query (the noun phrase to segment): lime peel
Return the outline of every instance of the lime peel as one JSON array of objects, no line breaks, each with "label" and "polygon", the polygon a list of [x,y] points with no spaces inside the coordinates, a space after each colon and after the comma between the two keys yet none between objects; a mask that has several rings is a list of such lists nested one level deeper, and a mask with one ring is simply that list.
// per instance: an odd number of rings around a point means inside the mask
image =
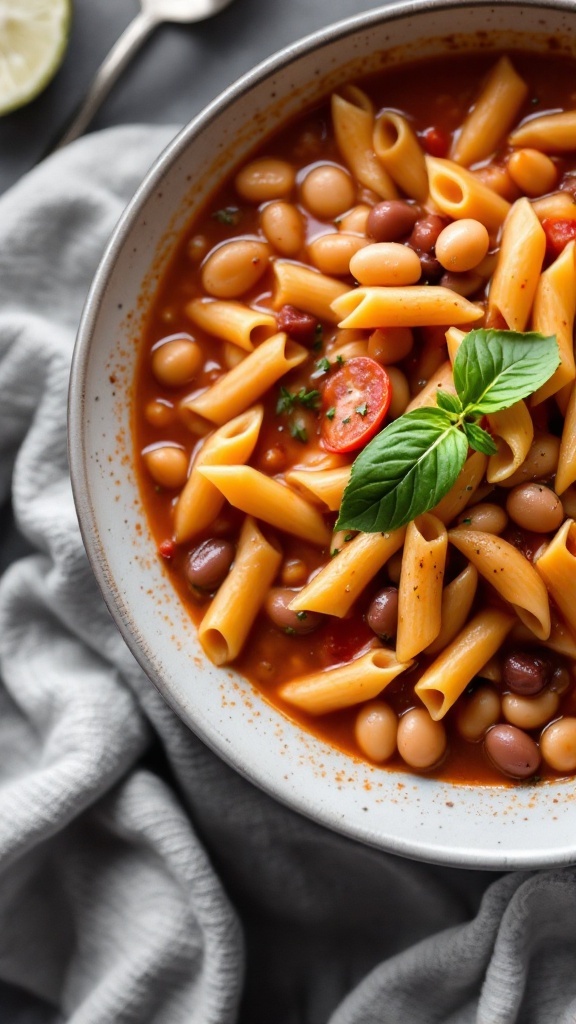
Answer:
[{"label": "lime peel", "polygon": [[68,44],[71,20],[71,0],[0,0],[0,116],[23,106],[39,95],[52,79],[62,63]]}]

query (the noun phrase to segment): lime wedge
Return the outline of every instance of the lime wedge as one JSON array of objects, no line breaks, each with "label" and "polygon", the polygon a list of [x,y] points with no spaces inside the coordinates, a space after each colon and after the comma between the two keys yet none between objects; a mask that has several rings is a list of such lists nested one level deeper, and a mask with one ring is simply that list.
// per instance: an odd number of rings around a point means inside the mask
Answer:
[{"label": "lime wedge", "polygon": [[68,42],[71,17],[71,0],[0,0],[0,115],[13,111],[31,101],[46,87],[57,71],[63,59]]}]

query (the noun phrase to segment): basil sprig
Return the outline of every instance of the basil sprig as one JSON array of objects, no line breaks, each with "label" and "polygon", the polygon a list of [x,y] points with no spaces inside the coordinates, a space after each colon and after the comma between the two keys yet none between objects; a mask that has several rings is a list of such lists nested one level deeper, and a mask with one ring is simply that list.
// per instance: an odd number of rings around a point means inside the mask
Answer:
[{"label": "basil sprig", "polygon": [[559,351],[555,336],[546,337],[538,333],[477,329],[468,332],[460,346],[452,369],[456,393],[437,391],[437,407],[423,407],[400,416],[372,439],[355,460],[343,498],[336,528],[370,532],[384,532],[397,529],[437,505],[455,483],[471,448],[487,455],[495,454],[497,449],[492,437],[479,423],[483,416],[504,409],[529,396],[547,381],[559,365]]}]

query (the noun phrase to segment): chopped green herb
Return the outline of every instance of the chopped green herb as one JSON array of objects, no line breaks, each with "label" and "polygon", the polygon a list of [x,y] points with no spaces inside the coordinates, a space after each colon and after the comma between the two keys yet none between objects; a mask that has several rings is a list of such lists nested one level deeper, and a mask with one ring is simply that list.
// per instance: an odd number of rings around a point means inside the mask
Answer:
[{"label": "chopped green herb", "polygon": [[297,392],[291,392],[283,386],[280,386],[280,394],[276,406],[276,414],[289,414],[298,406],[310,409],[317,409],[320,403],[320,392],[317,390],[306,390],[304,386]]},{"label": "chopped green herb", "polygon": [[328,419],[332,420],[334,417],[336,412],[335,407],[331,407],[326,411],[325,415]]},{"label": "chopped green herb", "polygon": [[323,357],[315,363],[316,369],[312,372],[311,377],[312,379],[316,379],[330,371],[331,364],[327,357]]},{"label": "chopped green herb", "polygon": [[355,408],[355,412],[362,416],[362,417],[366,416],[368,411],[368,407],[366,402],[365,402],[360,405],[356,407]]},{"label": "chopped green herb", "polygon": [[296,617],[301,621],[303,621],[307,619],[308,612],[304,611],[299,611],[297,612],[296,613]]},{"label": "chopped green herb", "polygon": [[286,635],[296,635],[296,631],[293,626],[288,626],[284,628],[284,631]]},{"label": "chopped green herb", "polygon": [[303,443],[306,443],[308,440],[308,435],[306,429],[304,425],[301,421],[293,421],[289,426],[290,433],[292,437],[298,440]]},{"label": "chopped green herb", "polygon": [[350,417],[347,417],[342,420],[342,422],[345,426],[346,425],[350,423]]},{"label": "chopped green herb", "polygon": [[213,218],[223,224],[233,226],[238,224],[242,215],[239,208],[229,206],[231,207],[225,207],[216,211],[212,214]]}]

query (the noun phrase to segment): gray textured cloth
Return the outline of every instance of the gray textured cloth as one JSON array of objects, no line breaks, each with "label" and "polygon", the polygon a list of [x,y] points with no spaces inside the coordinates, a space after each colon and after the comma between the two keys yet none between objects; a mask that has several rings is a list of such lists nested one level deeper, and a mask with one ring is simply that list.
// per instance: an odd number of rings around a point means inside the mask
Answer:
[{"label": "gray textured cloth", "polygon": [[[111,622],[87,564],[73,508],[66,458],[66,397],[70,359],[82,304],[106,239],[146,169],[173,134],[166,113],[178,122],[189,99],[164,104],[146,78],[143,60],[107,108],[102,124],[148,108],[155,127],[122,127],[93,134],[26,175],[0,199],[0,498],[3,509],[0,564],[6,567],[0,583],[0,1022],[8,1024],[442,1024],[563,1024],[576,1021],[576,877],[573,870],[495,875],[434,867],[392,857],[328,832],[277,804],[228,768],[177,720],[139,669]],[[158,45],[170,67],[166,98],[183,63],[166,59],[192,46],[204,75],[198,106],[256,59],[325,21],[353,12],[353,0],[292,1],[272,19],[263,17],[263,0],[239,0],[223,17],[236,28],[234,58],[218,76],[207,73],[211,53],[227,53],[214,24],[193,37],[166,30]],[[42,103],[0,125],[1,161],[5,184],[19,177],[55,130],[56,117],[41,125]],[[85,32],[100,9],[99,46],[107,45],[129,13],[129,0],[77,3]],[[15,531],[5,508],[10,493],[17,525]],[[25,128],[37,118],[39,133],[31,142]]]}]

